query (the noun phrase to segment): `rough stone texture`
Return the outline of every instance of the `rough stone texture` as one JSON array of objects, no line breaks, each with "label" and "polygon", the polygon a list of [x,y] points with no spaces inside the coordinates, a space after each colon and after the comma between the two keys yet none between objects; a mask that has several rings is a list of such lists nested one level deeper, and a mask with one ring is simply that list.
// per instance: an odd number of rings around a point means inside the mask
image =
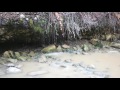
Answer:
[{"label": "rough stone texture", "polygon": [[[84,26],[80,27],[83,28],[83,27],[86,28],[85,24],[89,24],[89,26],[96,25],[101,25],[102,27],[102,24],[108,24],[110,26],[120,25],[120,13],[118,12],[57,12],[60,17],[61,16],[63,18],[67,19],[67,17],[71,16],[75,15],[73,16],[78,16],[77,21],[78,19],[82,22],[79,23]],[[31,18],[35,21],[37,21],[37,19],[49,19],[53,22],[59,21],[57,20],[57,16],[55,16],[55,14],[56,12],[0,12],[0,25],[5,25],[9,20],[13,20],[16,21],[22,18],[23,19],[25,19],[24,23],[26,23]],[[76,23],[72,23],[75,25],[74,26],[78,24]]]},{"label": "rough stone texture", "polygon": [[3,54],[3,57],[6,58],[10,58],[11,57],[9,53],[9,51],[5,51]]},{"label": "rough stone texture", "polygon": [[[1,25],[0,32],[0,44],[2,40],[2,42],[4,42],[8,40],[10,42],[19,41],[19,43],[29,43],[31,42],[35,44],[39,42],[40,44],[42,43],[47,44],[45,43],[52,44],[48,42],[52,42],[53,45],[53,43],[54,41],[60,42],[60,40],[63,40],[63,38],[68,38],[68,39],[72,38],[76,38],[76,35],[78,38],[82,38],[84,33],[86,37],[87,36],[90,36],[88,35],[86,35],[86,31],[96,31],[100,28],[101,31],[105,31],[103,29],[105,28],[108,32],[110,28],[113,32],[118,32],[119,35],[120,31],[120,12],[0,12],[0,27]],[[6,29],[5,28],[5,26],[6,26],[12,29]],[[21,24],[23,28],[19,30],[18,27],[21,28]],[[109,41],[110,36],[107,38]],[[56,39],[57,37],[57,40],[56,41],[52,39]],[[41,33],[35,33],[39,31]],[[43,33],[47,33],[48,34],[43,34]],[[95,35],[90,35],[92,36],[94,36]],[[58,32],[59,30],[60,32],[60,33]],[[97,33],[95,32],[94,32],[95,34]],[[43,37],[47,36],[46,37],[46,38]],[[49,32],[50,30],[50,34]],[[62,28],[64,29],[61,29]]]},{"label": "rough stone texture", "polygon": [[57,51],[57,49],[55,45],[49,45],[49,46],[42,49],[41,51],[44,53],[52,52]]}]

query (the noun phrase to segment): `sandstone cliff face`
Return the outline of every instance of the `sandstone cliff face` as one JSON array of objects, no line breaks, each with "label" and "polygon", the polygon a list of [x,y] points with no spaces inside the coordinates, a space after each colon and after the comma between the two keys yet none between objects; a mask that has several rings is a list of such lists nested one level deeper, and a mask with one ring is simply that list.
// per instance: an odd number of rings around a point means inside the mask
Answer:
[{"label": "sandstone cliff face", "polygon": [[60,38],[57,36],[63,37],[68,39],[73,38],[79,38],[83,37],[86,38],[90,38],[96,34],[98,35],[95,36],[99,36],[98,34],[100,34],[119,33],[120,29],[120,13],[118,12],[0,12],[0,43],[6,41],[6,40],[15,41],[22,41],[31,42],[31,41],[35,42],[39,41],[46,42],[52,42],[50,41],[56,42],[57,39],[55,38]]},{"label": "sandstone cliff face", "polygon": [[[3,25],[1,24],[6,25],[4,24],[8,22],[8,21],[13,19],[15,21],[20,20],[18,19],[23,18],[25,20],[29,20],[31,17],[33,20],[42,19],[40,18],[44,19],[51,20],[51,22],[54,22],[58,20],[59,17],[60,19],[60,17],[64,19],[65,20],[69,19],[67,18],[72,19],[72,18],[75,20],[81,19],[80,20],[84,22],[78,22],[82,24],[87,24],[94,25],[100,22],[109,23],[110,25],[110,23],[115,25],[115,24],[119,22],[120,17],[120,13],[118,12],[0,12],[0,22],[1,22],[0,24]],[[74,18],[72,17],[76,17],[76,19]]]}]

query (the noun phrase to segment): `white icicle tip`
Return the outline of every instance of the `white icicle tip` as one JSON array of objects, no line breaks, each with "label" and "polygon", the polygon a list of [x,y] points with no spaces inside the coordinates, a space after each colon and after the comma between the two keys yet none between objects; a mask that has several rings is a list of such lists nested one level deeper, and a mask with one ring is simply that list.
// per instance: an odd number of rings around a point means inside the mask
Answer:
[{"label": "white icicle tip", "polygon": [[21,19],[26,17],[25,16],[24,14],[20,14],[20,17]]}]

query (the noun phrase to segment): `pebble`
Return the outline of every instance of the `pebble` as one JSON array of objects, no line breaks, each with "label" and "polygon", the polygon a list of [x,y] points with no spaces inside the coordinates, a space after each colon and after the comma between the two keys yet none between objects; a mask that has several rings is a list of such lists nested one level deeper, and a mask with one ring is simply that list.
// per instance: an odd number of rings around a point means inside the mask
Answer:
[{"label": "pebble", "polygon": [[66,59],[68,60],[64,60],[64,62],[69,63],[73,60],[70,59]]},{"label": "pebble", "polygon": [[59,67],[66,68],[66,66],[62,65]]},{"label": "pebble", "polygon": [[22,70],[15,67],[9,67],[6,71],[6,73],[20,73],[21,71]]},{"label": "pebble", "polygon": [[87,68],[91,69],[95,69],[95,67],[92,63],[91,65],[88,65]]}]

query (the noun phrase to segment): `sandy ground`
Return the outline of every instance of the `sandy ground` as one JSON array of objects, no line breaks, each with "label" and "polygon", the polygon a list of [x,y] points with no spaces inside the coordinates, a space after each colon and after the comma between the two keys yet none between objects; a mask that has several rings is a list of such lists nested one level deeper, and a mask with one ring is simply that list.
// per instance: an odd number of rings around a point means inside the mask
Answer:
[{"label": "sandy ground", "polygon": [[[21,67],[22,72],[14,74],[8,74],[0,75],[0,78],[99,78],[98,76],[91,74],[94,72],[103,72],[107,74],[105,75],[110,76],[107,78],[120,78],[120,52],[115,51],[110,51],[106,53],[94,52],[96,53],[87,53],[86,55],[78,54],[63,53],[57,54],[53,54],[52,58],[53,57],[59,59],[51,62],[42,63],[38,62],[32,62],[34,61],[28,62],[20,62],[20,64],[24,66]],[[93,70],[92,73],[89,71],[90,72],[85,72],[84,68],[83,68],[79,66],[73,66],[78,64],[81,63],[85,66],[91,65],[91,66],[95,68],[91,70]],[[41,72],[39,71],[44,72],[43,74],[29,75],[32,72],[39,72],[37,73]],[[65,60],[72,60],[69,62],[65,62]],[[1,68],[0,68],[1,71],[3,69]],[[48,60],[50,60],[49,58]],[[103,77],[99,77],[101,78]]]}]

